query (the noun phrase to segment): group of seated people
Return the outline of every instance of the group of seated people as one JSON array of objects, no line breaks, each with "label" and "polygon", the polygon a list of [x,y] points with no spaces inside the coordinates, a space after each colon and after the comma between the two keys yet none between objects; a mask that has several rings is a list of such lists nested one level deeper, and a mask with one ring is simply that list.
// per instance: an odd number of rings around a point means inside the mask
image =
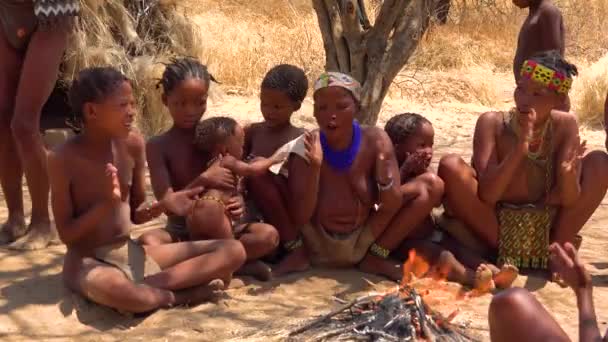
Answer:
[{"label": "group of seated people", "polygon": [[[601,202],[608,187],[608,156],[601,150],[585,154],[585,141],[581,143],[575,114],[558,110],[566,102],[576,68],[554,51],[546,51],[524,61],[514,94],[515,104],[510,112],[491,112],[480,115],[475,129],[472,161],[468,165],[459,155],[442,156],[436,173],[431,167],[435,131],[431,122],[419,113],[393,115],[383,128],[362,125],[355,119],[361,111],[361,85],[349,75],[326,71],[314,82],[314,114],[318,127],[310,132],[291,123],[291,115],[299,110],[308,91],[308,78],[299,67],[283,64],[270,69],[261,83],[260,107],[264,120],[244,127],[229,116],[200,119],[205,114],[210,83],[214,80],[204,65],[192,58],[175,59],[167,66],[160,82],[163,100],[174,122],[168,131],[147,141],[134,129],[137,109],[131,81],[113,67],[84,69],[74,79],[69,95],[75,118],[82,126],[81,133],[49,153],[48,166],[53,211],[60,239],[68,246],[64,264],[64,281],[69,288],[95,302],[125,312],[148,312],[158,308],[201,302],[230,285],[232,275],[249,275],[261,280],[307,269],[312,265],[354,267],[395,280],[403,278],[402,265],[412,248],[432,266],[419,276],[437,276],[485,291],[510,287],[520,269],[542,269],[567,284],[562,259],[551,258],[550,245],[554,251],[575,253],[580,240],[577,234]],[[164,213],[168,218],[166,227],[146,232],[135,241],[130,236],[131,225],[151,221]],[[146,164],[156,201],[146,200]],[[444,214],[437,218],[431,211],[443,204]]]}]

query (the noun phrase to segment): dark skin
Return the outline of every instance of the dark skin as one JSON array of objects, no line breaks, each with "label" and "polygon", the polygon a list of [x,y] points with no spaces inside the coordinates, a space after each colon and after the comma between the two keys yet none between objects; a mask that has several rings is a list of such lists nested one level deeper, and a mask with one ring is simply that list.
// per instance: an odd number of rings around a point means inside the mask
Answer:
[{"label": "dark skin", "polygon": [[[517,276],[517,270],[511,267],[505,267],[502,271],[493,265],[488,263],[480,257],[461,248],[457,248],[455,243],[445,236],[440,245],[429,241],[434,229],[434,225],[429,213],[424,221],[412,230],[405,242],[401,247],[401,254],[407,256],[412,248],[431,266],[426,274],[417,275],[458,282],[484,293],[496,287],[505,288],[510,286]],[[435,207],[440,205],[444,190],[444,185],[440,178],[429,168],[433,153],[434,137],[434,130],[430,122],[422,122],[417,129],[400,143],[395,145],[396,156],[400,166],[401,182],[400,187],[404,201],[418,200],[422,198],[428,198],[430,203]],[[454,250],[454,254],[448,250]]]},{"label": "dark skin", "polygon": [[[241,196],[240,191],[225,190],[217,188],[209,189],[203,193],[203,199],[199,200],[188,217],[188,228],[192,240],[217,239],[231,239],[235,237],[234,231],[240,232],[237,239],[245,246],[248,262],[237,274],[250,275],[264,281],[271,277],[271,269],[257,259],[265,256],[274,251],[278,244],[279,239],[277,230],[271,225],[257,222],[241,224],[235,228],[225,210],[225,203],[235,196]],[[239,160],[243,157],[244,131],[241,125],[236,125],[234,134],[216,146],[212,156],[218,159],[218,163],[232,172],[237,176],[250,177],[267,173],[269,166],[285,161],[285,156],[276,155],[271,158],[263,158],[259,157],[249,163]],[[212,200],[204,200],[205,196],[210,196],[220,201]]]},{"label": "dark skin", "polygon": [[[213,279],[223,279],[228,282],[232,274],[246,259],[241,245],[228,241],[188,242],[144,247],[146,254],[157,262],[163,271],[145,278],[142,284],[135,284],[116,268],[100,262],[93,257],[94,249],[110,244],[124,242],[129,239],[129,231],[132,222],[146,222],[163,212],[184,215],[193,204],[193,198],[203,191],[201,187],[173,193],[151,206],[145,205],[145,145],[142,137],[131,130],[135,112],[135,101],[130,84],[123,81],[114,92],[98,102],[84,104],[85,122],[84,132],[70,140],[49,155],[49,170],[52,194],[52,206],[60,238],[67,246],[68,250],[65,258],[63,276],[67,287],[97,303],[128,312],[147,312],[158,308],[189,303],[193,304],[209,298],[213,291],[224,287],[224,281],[208,285]],[[91,180],[99,180],[94,185]]]},{"label": "dark skin", "polygon": [[518,42],[513,65],[513,70],[516,82],[520,77],[520,70],[524,61],[530,58],[534,55],[543,51],[558,50],[563,57],[565,52],[565,29],[562,16],[560,10],[553,4],[551,0],[513,0],[513,2],[518,8],[529,8],[529,14],[523,24],[518,38]]},{"label": "dark skin", "polygon": [[[495,207],[498,202],[521,203],[535,203],[543,199],[530,192],[528,176],[526,171],[527,155],[531,147],[528,140],[533,130],[540,129],[548,119],[552,120],[553,137],[551,141],[554,155],[554,185],[544,203],[559,207],[559,212],[551,233],[552,242],[572,242],[584,224],[599,205],[608,187],[608,181],[602,175],[608,166],[606,153],[595,151],[584,156],[585,142],[580,142],[576,117],[572,114],[554,110],[556,104],[563,100],[563,95],[559,95],[528,79],[521,79],[515,92],[515,103],[520,114],[519,129],[522,134],[518,137],[505,128],[502,113],[491,112],[483,114],[478,120],[474,136],[473,157],[473,169],[457,156],[447,156],[441,159],[438,173],[445,183],[445,205],[451,214],[465,223],[488,247],[495,249],[498,245],[499,228],[496,216]],[[544,194],[544,184],[530,183],[537,189],[536,193]]]},{"label": "dark skin", "polygon": [[[153,191],[157,199],[161,199],[175,191],[201,186],[206,187],[216,187],[232,189],[236,189],[235,179],[231,172],[217,163],[207,168],[208,161],[200,157],[200,153],[193,144],[195,126],[206,112],[209,84],[202,79],[186,79],[178,84],[169,94],[163,94],[163,103],[168,107],[173,119],[173,126],[165,133],[150,139],[147,144],[147,159]],[[178,241],[178,237],[172,236],[164,228],[144,233],[139,240],[146,245],[155,245]],[[239,198],[233,198],[228,205],[229,211],[236,216],[240,216],[242,212],[242,204]]]},{"label": "dark skin", "polygon": [[[42,109],[51,93],[56,82],[62,57],[67,46],[71,23],[66,20],[44,30],[38,29],[31,35],[29,44],[24,51],[17,50],[9,44],[5,33],[0,28],[0,95],[0,181],[6,200],[9,213],[8,221],[0,228],[0,243],[14,242],[10,247],[16,249],[38,249],[46,247],[57,235],[51,224],[48,210],[49,196],[49,186],[46,167],[46,152],[40,132],[40,118]],[[30,224],[26,230],[26,225],[21,184],[24,174],[32,200],[32,212]]]},{"label": "dark skin", "polygon": [[[607,95],[604,107],[604,125],[606,128],[606,124],[608,123],[608,93]],[[608,136],[607,134],[606,143],[607,144],[605,144],[608,151]]]},{"label": "dark skin", "polygon": [[[395,226],[388,228],[389,224],[402,204],[398,181],[399,170],[391,142],[385,132],[375,127],[363,127],[361,147],[350,169],[345,172],[337,172],[324,161],[318,131],[306,133],[305,142],[308,162],[300,157],[292,155],[289,164],[289,174],[288,183],[289,191],[288,210],[293,221],[298,227],[308,223],[321,226],[329,232],[348,233],[356,229],[358,224],[365,222],[377,238],[376,243],[390,250],[396,249],[405,237],[403,229]],[[319,127],[326,135],[328,143],[334,150],[343,150],[351,144],[353,131],[352,124],[358,105],[349,92],[341,87],[329,87],[316,91],[315,96],[315,117]],[[400,263],[389,259],[384,259],[368,254],[358,266],[365,272],[382,274],[392,279],[400,278],[401,274]],[[277,268],[276,273],[294,272],[308,268],[309,264],[305,248],[298,248],[287,256]],[[388,184],[393,176],[395,180],[391,188],[378,192],[375,184]],[[288,232],[287,240],[297,239],[298,230]],[[373,212],[372,207],[376,203],[380,204],[379,210]]]},{"label": "dark skin", "polygon": [[[533,295],[523,289],[513,289],[497,295],[493,298],[489,311],[490,339],[497,342],[508,341],[520,341],[524,342],[531,341],[570,341],[568,336],[551,315]],[[608,341],[608,332],[602,337],[599,329],[593,301],[593,288],[590,275],[586,270],[584,265],[580,260],[573,245],[569,243],[562,245],[556,243],[551,246],[551,256],[557,271],[561,277],[573,290],[576,296],[579,315],[579,341],[584,342]],[[516,316],[520,319],[512,319]]]},{"label": "dark skin", "polygon": [[[245,128],[245,155],[268,158],[283,145],[303,134],[305,130],[292,125],[290,119],[293,113],[300,109],[301,103],[295,102],[282,90],[262,88],[260,95],[260,108],[264,118],[263,122],[253,124]],[[249,193],[264,216],[265,220],[277,228],[283,242],[287,241],[283,230],[293,230],[294,226],[285,204],[287,197],[287,183],[283,177],[266,172],[248,179],[247,184]]]}]

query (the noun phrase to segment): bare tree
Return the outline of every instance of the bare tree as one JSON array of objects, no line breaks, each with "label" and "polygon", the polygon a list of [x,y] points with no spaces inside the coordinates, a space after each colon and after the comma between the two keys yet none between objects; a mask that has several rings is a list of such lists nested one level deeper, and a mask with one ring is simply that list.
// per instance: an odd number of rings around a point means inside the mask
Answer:
[{"label": "bare tree", "polygon": [[372,26],[368,19],[363,0],[313,0],[313,5],[317,15],[326,55],[326,69],[350,74],[362,83],[363,89],[361,105],[363,109],[357,119],[364,124],[376,124],[382,103],[393,80],[410,58],[427,28],[440,0],[383,0]]}]

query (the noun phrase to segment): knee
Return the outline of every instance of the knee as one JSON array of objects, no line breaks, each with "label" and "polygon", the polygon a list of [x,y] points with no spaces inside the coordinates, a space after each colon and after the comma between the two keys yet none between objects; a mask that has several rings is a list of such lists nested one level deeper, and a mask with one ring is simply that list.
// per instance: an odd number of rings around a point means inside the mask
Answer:
[{"label": "knee", "polygon": [[584,176],[594,180],[594,182],[599,181],[606,179],[605,175],[608,173],[608,154],[605,152],[596,150],[591,152],[584,157],[583,164],[583,174]]},{"label": "knee", "polygon": [[246,252],[244,247],[242,243],[237,240],[224,240],[222,248],[224,255],[224,259],[227,263],[227,267],[231,268],[231,272],[236,270],[242,266],[245,262],[247,258]]},{"label": "knee", "polygon": [[159,238],[153,234],[145,233],[138,238],[138,242],[142,245],[147,246],[155,246],[162,245],[163,241]]},{"label": "knee", "polygon": [[441,158],[439,163],[438,172],[439,177],[444,181],[448,182],[459,174],[458,170],[462,169],[464,162],[461,157],[455,154],[450,154]]},{"label": "knee", "polygon": [[444,183],[442,179],[437,175],[429,172],[422,176],[422,179],[427,191],[430,201],[432,201],[434,205],[440,204],[444,193]]},{"label": "knee", "polygon": [[489,307],[489,315],[490,323],[495,322],[499,322],[504,319],[510,319],[510,316],[516,313],[522,313],[528,303],[533,297],[527,290],[520,288],[512,288],[499,293],[494,296]]},{"label": "knee", "polygon": [[274,250],[279,244],[279,234],[276,228],[270,225],[266,224],[263,225],[264,229],[260,229],[260,231],[259,235],[261,240],[265,242],[266,245]]}]

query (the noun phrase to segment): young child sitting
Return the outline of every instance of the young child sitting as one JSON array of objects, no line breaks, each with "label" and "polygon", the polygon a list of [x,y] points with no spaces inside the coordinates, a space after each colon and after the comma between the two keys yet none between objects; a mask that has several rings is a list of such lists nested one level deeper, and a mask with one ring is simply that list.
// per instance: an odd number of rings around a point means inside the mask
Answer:
[{"label": "young child sitting", "polygon": [[[297,138],[305,132],[303,128],[292,126],[291,119],[292,114],[299,110],[308,91],[308,80],[303,70],[295,66],[284,64],[274,67],[267,73],[262,82],[260,96],[260,108],[265,121],[253,124],[245,128],[245,155],[250,158],[255,156],[268,158],[287,143]],[[274,175],[268,172],[248,179],[247,187],[252,199],[263,216],[264,220],[277,228],[281,237],[281,241],[285,242],[283,231],[292,229],[293,223],[289,216],[285,202],[287,197],[287,183],[284,177]]]},{"label": "young child sitting", "polygon": [[[232,275],[245,261],[245,252],[241,244],[230,240],[201,241],[176,243],[157,246],[142,246],[131,240],[129,232],[132,223],[140,224],[159,216],[163,212],[183,216],[193,205],[193,198],[203,190],[199,187],[169,194],[152,205],[145,204],[145,149],[143,137],[132,130],[136,108],[131,84],[124,75],[112,68],[94,68],[83,70],[74,81],[69,96],[76,117],[83,125],[82,132],[48,155],[48,164],[54,217],[60,238],[68,246],[64,262],[63,277],[67,287],[97,303],[128,312],[147,312],[158,308],[195,303],[207,299],[212,292],[228,284]],[[211,284],[214,279],[223,279]]]},{"label": "young child sitting", "polygon": [[[428,220],[409,235],[402,247],[403,255],[409,255],[409,250],[413,249],[432,266],[428,271],[426,275],[458,282],[485,292],[496,287],[504,288],[509,287],[516,278],[518,272],[515,267],[506,265],[501,269],[466,251],[459,251],[458,257],[466,261],[466,267],[449,251],[444,249],[454,243],[450,239],[435,231],[435,226],[430,215]],[[395,152],[400,169],[402,195],[405,200],[420,192],[420,188],[432,189],[429,184],[436,182],[437,175],[429,168],[433,156],[434,130],[431,122],[420,114],[410,113],[405,113],[394,116],[387,122],[385,129],[394,146]]]},{"label": "young child sitting", "polygon": [[[217,164],[207,167],[207,160],[200,158],[200,152],[194,147],[193,140],[196,125],[205,113],[207,106],[207,101],[210,84],[213,79],[205,65],[192,58],[181,58],[172,60],[165,70],[159,83],[163,90],[162,97],[163,103],[168,109],[173,122],[172,127],[167,131],[150,139],[147,144],[147,160],[150,171],[151,184],[156,198],[160,200],[173,192],[198,186],[225,187],[235,188],[234,178],[228,169],[222,168]],[[148,231],[139,238],[144,245],[154,245],[189,240],[189,235],[185,217],[177,215],[169,215],[166,228]],[[242,206],[237,197],[230,201],[227,208],[234,216],[238,216]]]},{"label": "young child sitting", "polygon": [[[274,251],[278,244],[278,232],[270,225],[259,222],[246,211],[240,220],[235,221],[230,219],[226,213],[226,203],[235,196],[242,196],[242,187],[237,185],[237,189],[216,187],[208,187],[193,207],[191,214],[186,218],[191,240],[237,238],[242,242],[245,248],[249,262],[244,266],[240,273],[252,275],[261,280],[269,280],[271,270],[258,259]],[[203,155],[203,159],[208,161],[208,166],[217,163],[232,172],[237,179],[236,184],[242,183],[242,177],[248,177],[265,173],[271,165],[285,161],[286,154],[279,154],[266,158],[257,157],[249,163],[243,162],[244,129],[233,119],[226,117],[214,117],[205,120],[198,124],[195,135],[195,145]]]}]

